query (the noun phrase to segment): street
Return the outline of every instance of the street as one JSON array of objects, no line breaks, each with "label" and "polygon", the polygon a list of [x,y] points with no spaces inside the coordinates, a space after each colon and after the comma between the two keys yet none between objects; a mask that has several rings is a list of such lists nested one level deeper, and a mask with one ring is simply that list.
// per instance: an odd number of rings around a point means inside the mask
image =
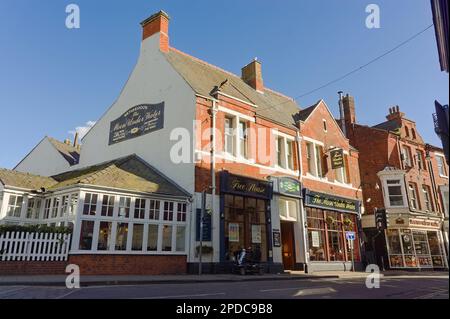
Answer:
[{"label": "street", "polygon": [[0,299],[129,299],[242,299],[246,298],[259,299],[381,299],[449,299],[449,285],[448,276],[430,276],[426,277],[416,276],[382,277],[379,289],[366,289],[365,278],[283,280],[244,282],[234,282],[183,284],[110,285],[106,286],[90,286],[77,289],[68,289],[64,287],[20,286],[0,286]]}]

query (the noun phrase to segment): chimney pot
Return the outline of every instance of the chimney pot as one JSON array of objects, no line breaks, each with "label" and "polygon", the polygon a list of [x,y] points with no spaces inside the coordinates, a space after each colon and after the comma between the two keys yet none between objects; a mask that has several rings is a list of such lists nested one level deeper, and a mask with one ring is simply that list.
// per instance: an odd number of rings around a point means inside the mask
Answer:
[{"label": "chimney pot", "polygon": [[78,146],[78,142],[79,134],[80,133],[76,132],[74,137],[73,146],[73,147],[77,148]]},{"label": "chimney pot", "polygon": [[170,18],[168,14],[162,10],[157,13],[152,15],[148,18],[141,22],[141,25],[143,29],[143,37],[142,41],[156,34],[160,35],[159,36],[159,42],[160,50],[165,53],[169,52],[169,22]]}]

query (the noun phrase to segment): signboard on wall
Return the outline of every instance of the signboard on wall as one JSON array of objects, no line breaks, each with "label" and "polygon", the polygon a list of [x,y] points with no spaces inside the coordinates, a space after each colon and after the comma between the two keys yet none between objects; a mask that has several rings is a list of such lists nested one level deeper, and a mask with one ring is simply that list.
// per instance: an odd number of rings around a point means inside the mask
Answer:
[{"label": "signboard on wall", "polygon": [[221,191],[237,195],[257,197],[257,198],[270,199],[272,198],[272,189],[273,187],[271,182],[230,174],[226,171],[222,171],[220,176],[221,184]]},{"label": "signboard on wall", "polygon": [[275,177],[278,182],[278,193],[284,195],[294,197],[301,198],[301,183],[297,180],[293,178],[287,177]]},{"label": "signboard on wall", "polygon": [[110,124],[109,145],[115,144],[121,142],[147,134],[158,130],[162,129],[164,125],[164,102],[157,104],[143,104],[135,106],[131,108]]},{"label": "signboard on wall", "polygon": [[315,192],[305,188],[305,194],[304,198],[305,206],[313,207],[331,210],[334,210],[342,212],[359,213],[360,205],[360,201],[331,195],[322,193]]},{"label": "signboard on wall", "polygon": [[344,154],[342,149],[337,149],[330,151],[331,165],[332,169],[336,169],[344,167]]},{"label": "signboard on wall", "polygon": [[281,247],[281,235],[280,230],[274,230],[272,231],[273,235],[273,247]]}]

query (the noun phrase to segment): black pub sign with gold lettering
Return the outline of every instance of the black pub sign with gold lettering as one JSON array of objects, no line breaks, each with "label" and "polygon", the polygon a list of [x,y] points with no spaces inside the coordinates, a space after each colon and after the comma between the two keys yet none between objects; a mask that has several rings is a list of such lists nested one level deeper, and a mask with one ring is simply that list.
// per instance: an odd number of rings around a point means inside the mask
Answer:
[{"label": "black pub sign with gold lettering", "polygon": [[330,152],[331,163],[332,169],[336,169],[344,167],[344,154],[342,149],[335,149],[331,151]]},{"label": "black pub sign with gold lettering", "polygon": [[335,211],[353,213],[359,213],[360,209],[360,201],[331,195],[322,193],[315,192],[308,189],[304,189],[304,200],[305,206],[320,208],[327,210],[331,210]]},{"label": "black pub sign with gold lettering", "polygon": [[132,107],[118,118],[110,123],[109,145],[115,144],[124,141],[162,129],[164,125],[164,102],[157,104],[143,104]]},{"label": "black pub sign with gold lettering", "polygon": [[272,199],[272,190],[273,186],[271,182],[264,181],[241,176],[231,174],[227,171],[223,171],[220,175],[221,192],[245,196],[255,197],[263,199]]}]

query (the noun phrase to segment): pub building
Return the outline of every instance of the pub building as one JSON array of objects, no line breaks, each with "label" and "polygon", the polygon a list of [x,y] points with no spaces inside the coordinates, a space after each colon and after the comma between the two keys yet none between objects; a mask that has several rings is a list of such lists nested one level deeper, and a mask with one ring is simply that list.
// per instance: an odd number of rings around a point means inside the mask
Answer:
[{"label": "pub building", "polygon": [[[398,106],[391,107],[385,121],[372,127],[358,124],[356,120],[354,98],[348,95],[343,98],[343,103],[347,133],[352,145],[360,150],[360,170],[363,181],[362,185],[364,197],[365,214],[361,220],[366,239],[366,256],[369,263],[377,263],[381,268],[416,270],[448,269],[448,223],[448,212],[449,194],[448,189],[449,181],[448,166],[442,149],[425,143],[417,129],[415,122],[407,118]],[[373,213],[378,210],[387,211],[388,228],[380,233],[376,227]]]},{"label": "pub building", "polygon": [[[350,229],[355,233],[355,262],[360,263],[359,204],[361,197],[357,150],[352,148],[324,101],[302,110],[293,99],[264,86],[261,62],[255,59],[242,68],[242,74],[238,76],[173,48],[169,40],[169,15],[161,11],[142,21],[142,43],[137,63],[119,96],[79,143],[45,138],[12,170],[3,170],[0,176],[2,197],[1,223],[34,223],[73,226],[73,238],[69,253],[69,261],[79,256],[81,274],[144,274],[198,272],[201,253],[203,272],[229,272],[236,259],[236,252],[245,249],[260,252],[260,258],[267,272],[302,269],[310,271],[327,270],[349,270],[351,258],[345,236]],[[200,218],[204,207],[203,233],[200,233]],[[65,189],[73,191],[74,196],[64,197]],[[41,207],[35,202],[28,200],[35,197],[41,200]],[[72,211],[67,205],[73,198],[74,203]]]}]

